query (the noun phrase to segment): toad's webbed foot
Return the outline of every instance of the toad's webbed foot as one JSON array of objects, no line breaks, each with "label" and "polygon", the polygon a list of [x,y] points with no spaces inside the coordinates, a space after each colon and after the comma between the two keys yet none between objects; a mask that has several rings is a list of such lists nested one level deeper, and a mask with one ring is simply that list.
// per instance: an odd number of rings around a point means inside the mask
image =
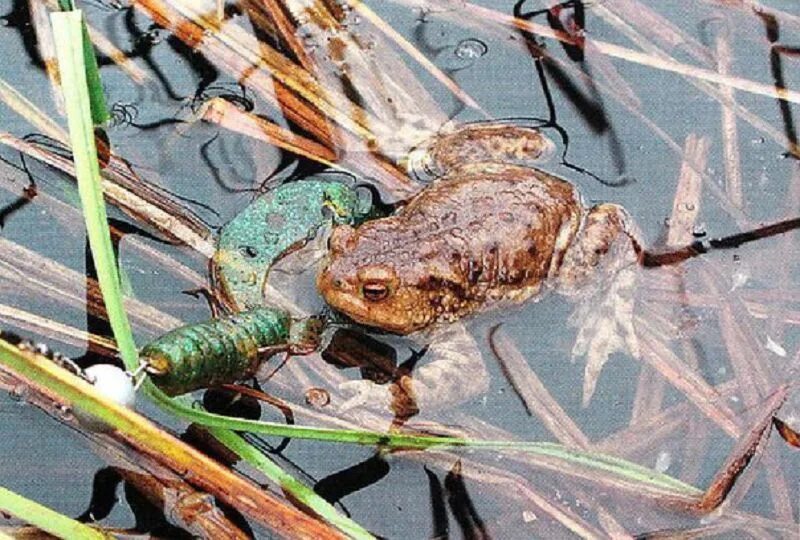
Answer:
[{"label": "toad's webbed foot", "polygon": [[572,352],[572,358],[585,355],[587,359],[583,391],[583,406],[587,405],[593,394],[599,374],[610,356],[616,352],[627,352],[635,357],[639,357],[639,346],[633,324],[634,298],[641,250],[630,218],[622,207],[610,203],[593,207],[587,214],[582,228],[565,255],[558,277],[559,291],[576,299],[579,303],[570,320],[571,324],[578,327],[578,332]]},{"label": "toad's webbed foot", "polygon": [[636,281],[636,267],[628,267],[619,271],[610,284],[596,294],[582,299],[570,319],[570,324],[578,327],[578,333],[572,351],[573,358],[585,355],[587,360],[584,378],[582,404],[587,406],[593,394],[601,371],[611,355],[616,352],[628,353],[635,357],[639,357],[639,343],[633,326],[634,300],[633,294]]}]

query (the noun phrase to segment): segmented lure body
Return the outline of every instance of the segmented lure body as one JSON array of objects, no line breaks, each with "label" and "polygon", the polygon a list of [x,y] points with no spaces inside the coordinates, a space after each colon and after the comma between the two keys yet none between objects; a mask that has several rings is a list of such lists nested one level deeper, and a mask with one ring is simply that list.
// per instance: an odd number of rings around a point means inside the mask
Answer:
[{"label": "segmented lure body", "polygon": [[290,350],[290,334],[291,320],[288,314],[279,310],[261,307],[253,310],[178,328],[163,335],[140,350],[140,356],[147,365],[147,370],[155,384],[168,395],[174,396],[200,389],[238,381],[252,376],[265,356],[279,350]]}]

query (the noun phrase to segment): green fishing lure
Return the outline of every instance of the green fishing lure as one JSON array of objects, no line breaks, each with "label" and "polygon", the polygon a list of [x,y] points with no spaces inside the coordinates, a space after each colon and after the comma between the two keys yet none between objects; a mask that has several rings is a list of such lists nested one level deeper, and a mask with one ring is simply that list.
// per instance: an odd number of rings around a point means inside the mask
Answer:
[{"label": "green fishing lure", "polygon": [[321,331],[321,320],[313,318],[294,322],[285,311],[264,306],[263,287],[270,269],[281,257],[306,244],[327,223],[357,224],[371,216],[372,208],[371,194],[339,181],[341,175],[321,174],[308,179],[282,185],[255,200],[221,229],[212,263],[212,278],[224,301],[234,314],[172,330],[144,347],[139,353],[146,370],[156,385],[171,396],[242,380],[254,375],[262,361],[273,353],[285,351],[294,354],[303,354],[316,349]]}]

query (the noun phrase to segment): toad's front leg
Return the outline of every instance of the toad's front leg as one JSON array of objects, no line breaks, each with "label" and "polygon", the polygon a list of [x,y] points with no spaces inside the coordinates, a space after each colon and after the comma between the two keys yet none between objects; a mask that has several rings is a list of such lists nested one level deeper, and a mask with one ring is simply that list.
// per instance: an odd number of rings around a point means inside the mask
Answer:
[{"label": "toad's front leg", "polygon": [[412,403],[416,410],[423,412],[451,407],[461,404],[473,397],[485,393],[489,385],[489,377],[481,354],[474,339],[467,331],[463,324],[452,324],[436,332],[428,343],[426,352],[414,367],[403,373],[399,373],[395,381],[387,385],[381,385],[365,380],[345,382],[339,388],[350,396],[339,409],[343,411],[362,405],[381,410],[394,410],[398,402]]},{"label": "toad's front leg", "polygon": [[572,352],[573,357],[587,355],[583,392],[583,405],[587,405],[593,394],[599,374],[610,355],[617,351],[629,353],[635,357],[639,357],[639,345],[633,325],[634,299],[640,257],[642,252],[632,220],[623,207],[613,204],[603,204],[591,208],[586,215],[582,226],[565,254],[557,275],[557,287],[560,292],[577,300],[578,304],[569,322],[578,327],[578,334]]}]

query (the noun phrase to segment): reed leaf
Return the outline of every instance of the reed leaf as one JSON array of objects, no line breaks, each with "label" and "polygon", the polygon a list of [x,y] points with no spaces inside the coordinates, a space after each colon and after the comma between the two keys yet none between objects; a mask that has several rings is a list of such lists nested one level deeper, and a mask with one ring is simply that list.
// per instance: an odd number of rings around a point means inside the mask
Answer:
[{"label": "reed leaf", "polygon": [[56,537],[78,540],[101,540],[113,537],[75,520],[5,488],[0,487],[0,510],[16,517]]}]

